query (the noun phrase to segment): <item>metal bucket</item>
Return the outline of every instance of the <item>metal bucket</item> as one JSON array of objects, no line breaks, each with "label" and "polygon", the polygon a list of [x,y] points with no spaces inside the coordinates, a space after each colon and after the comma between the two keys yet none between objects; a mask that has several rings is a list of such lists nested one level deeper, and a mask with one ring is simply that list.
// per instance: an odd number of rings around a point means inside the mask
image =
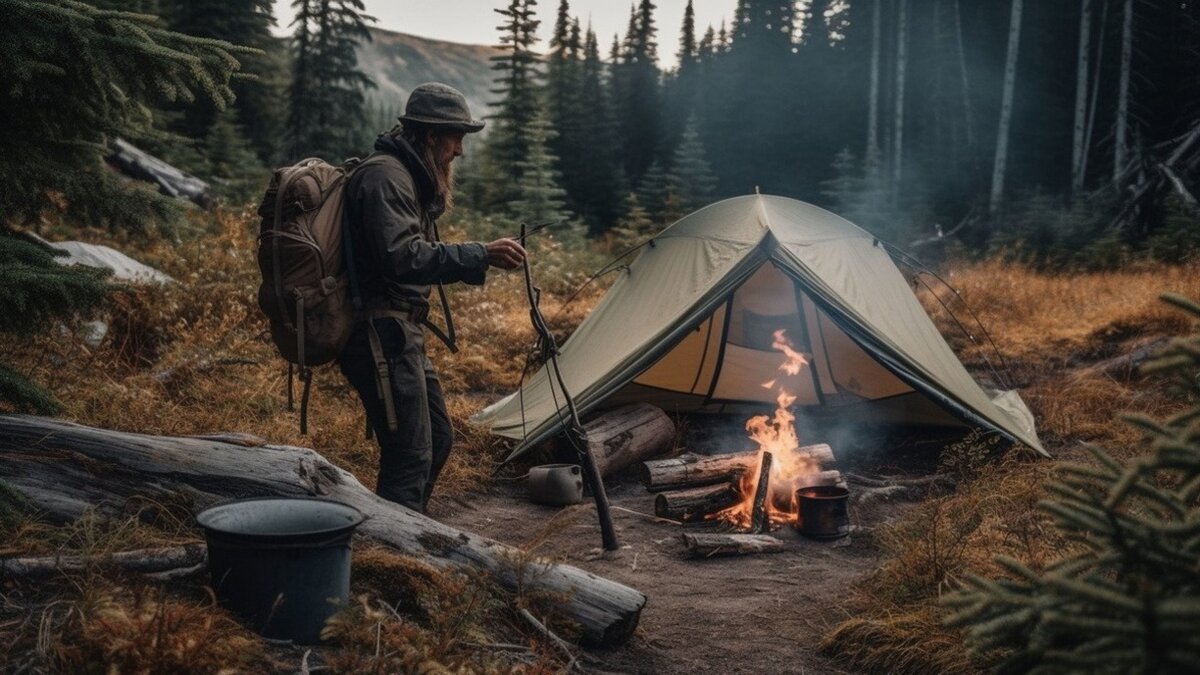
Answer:
[{"label": "metal bucket", "polygon": [[206,531],[212,585],[220,604],[241,617],[264,637],[306,644],[316,643],[327,619],[348,603],[351,559],[350,540],[355,528],[365,519],[361,511],[335,501],[314,498],[259,498],[234,501],[208,508],[196,516]]},{"label": "metal bucket", "polygon": [[554,506],[562,506],[576,504],[582,501],[583,485],[581,467],[575,464],[550,464],[531,467],[528,476],[528,488],[530,499],[535,503]]},{"label": "metal bucket", "polygon": [[849,534],[848,501],[849,492],[846,488],[835,486],[813,486],[798,489],[796,493],[799,515],[798,530],[805,536],[820,540],[831,540],[840,538]]}]

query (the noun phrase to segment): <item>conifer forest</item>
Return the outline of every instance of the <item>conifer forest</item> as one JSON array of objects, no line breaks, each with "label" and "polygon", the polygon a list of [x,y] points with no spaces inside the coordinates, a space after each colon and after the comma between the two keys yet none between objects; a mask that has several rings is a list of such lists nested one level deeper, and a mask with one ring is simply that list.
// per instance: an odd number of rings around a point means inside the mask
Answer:
[{"label": "conifer forest", "polygon": [[[608,0],[472,0],[470,12],[495,26],[487,45],[413,33],[379,0],[0,0],[0,673],[1162,673],[1200,672],[1200,3],[1196,0],[732,0],[718,21],[697,18],[717,0],[626,0],[618,32],[597,29]],[[341,319],[381,340],[352,276],[351,167],[397,137],[409,92],[427,80],[460,88],[484,131],[469,134],[440,191],[432,234],[483,266],[484,285],[420,277],[429,307],[391,307],[396,322],[447,327],[449,348],[425,331],[423,419],[444,418],[450,457],[432,471],[424,513],[382,497],[389,427],[335,358],[306,363],[304,309],[316,294],[345,296]],[[220,589],[218,539],[200,515],[214,505],[278,497],[338,503],[367,518],[341,540],[349,582],[307,640],[270,634],[283,593],[259,626]],[[302,237],[329,276],[284,298],[269,243],[285,221],[336,206],[335,238]],[[844,526],[832,539],[809,536],[801,492],[842,488]],[[576,500],[554,505],[534,495],[537,471],[565,461],[584,475]],[[336,179],[285,205],[283,172],[307,158],[323,159]],[[529,257],[498,270],[491,245],[517,238]],[[382,404],[396,359],[373,350],[371,367]],[[805,467],[781,502],[771,490],[793,455]],[[497,411],[518,401],[520,436],[503,433]],[[810,379],[801,393],[782,389],[789,363]],[[294,359],[276,336],[283,325],[300,336]],[[442,0],[393,0],[416,14]],[[525,419],[537,404],[551,407],[543,421]],[[289,563],[262,572],[273,583]]]}]

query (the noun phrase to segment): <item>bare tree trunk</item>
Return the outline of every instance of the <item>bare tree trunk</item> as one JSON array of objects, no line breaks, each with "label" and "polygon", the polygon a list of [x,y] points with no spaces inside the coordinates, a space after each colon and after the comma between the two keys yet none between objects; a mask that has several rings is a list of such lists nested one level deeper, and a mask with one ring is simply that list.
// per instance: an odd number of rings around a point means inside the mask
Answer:
[{"label": "bare tree trunk", "polygon": [[1081,10],[1077,66],[1076,96],[1074,116],[1074,124],[1071,191],[1073,196],[1082,189],[1084,181],[1083,166],[1083,147],[1085,134],[1088,91],[1088,84],[1092,6],[1092,0],[1081,0]]},{"label": "bare tree trunk", "polygon": [[1100,79],[1102,72],[1104,45],[1108,21],[1110,0],[1101,0],[1101,17],[1096,44],[1091,93],[1085,137],[1082,146],[1082,156],[1080,162],[1080,175],[1086,180],[1090,151],[1094,134],[1095,121],[1100,95]]},{"label": "bare tree trunk", "polygon": [[894,116],[892,186],[893,202],[898,199],[902,175],[905,83],[907,60],[907,20],[908,0],[898,0],[898,6],[896,60],[896,94]]},{"label": "bare tree trunk", "polygon": [[993,216],[999,212],[1003,198],[1009,134],[1012,112],[1013,97],[1020,40],[1021,20],[1023,0],[1012,0],[1009,36],[1003,90],[993,173],[991,194],[989,204],[989,211]]},{"label": "bare tree trunk", "polygon": [[962,88],[962,101],[964,114],[965,136],[968,149],[973,147],[975,143],[970,100],[970,90],[967,66],[959,0],[954,0],[954,8],[955,34]]},{"label": "bare tree trunk", "polygon": [[1114,152],[1113,183],[1117,184],[1124,168],[1126,159],[1129,104],[1130,76],[1133,46],[1133,0],[1125,0],[1122,34],[1122,45],[1118,102],[1116,117]]},{"label": "bare tree trunk", "polygon": [[865,157],[868,167],[873,162],[878,162],[880,153],[878,133],[880,74],[881,13],[881,5],[884,0],[874,0],[873,7],[872,51],[869,98],[868,125],[867,143]]}]

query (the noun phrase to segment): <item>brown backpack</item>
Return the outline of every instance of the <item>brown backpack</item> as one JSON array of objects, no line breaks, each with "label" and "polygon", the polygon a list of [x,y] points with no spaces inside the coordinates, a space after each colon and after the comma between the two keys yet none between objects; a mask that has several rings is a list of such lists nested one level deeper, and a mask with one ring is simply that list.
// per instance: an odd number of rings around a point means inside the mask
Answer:
[{"label": "brown backpack", "polygon": [[301,406],[301,434],[307,434],[307,409],[311,380],[311,366],[325,364],[336,359],[350,336],[356,319],[344,257],[344,190],[350,174],[359,160],[349,160],[344,166],[333,166],[319,159],[311,158],[275,171],[258,209],[261,221],[257,255],[262,281],[258,294],[258,304],[269,320],[272,340],[289,363],[288,408],[293,409],[292,380],[294,367],[298,367],[303,387]]}]

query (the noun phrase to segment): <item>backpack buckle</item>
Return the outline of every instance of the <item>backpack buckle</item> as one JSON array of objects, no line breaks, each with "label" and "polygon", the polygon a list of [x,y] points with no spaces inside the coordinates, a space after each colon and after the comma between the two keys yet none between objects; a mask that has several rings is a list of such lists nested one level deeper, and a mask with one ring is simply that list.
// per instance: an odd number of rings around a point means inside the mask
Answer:
[{"label": "backpack buckle", "polygon": [[337,278],[330,276],[321,279],[320,286],[322,294],[327,296],[333,293],[337,287]]}]

